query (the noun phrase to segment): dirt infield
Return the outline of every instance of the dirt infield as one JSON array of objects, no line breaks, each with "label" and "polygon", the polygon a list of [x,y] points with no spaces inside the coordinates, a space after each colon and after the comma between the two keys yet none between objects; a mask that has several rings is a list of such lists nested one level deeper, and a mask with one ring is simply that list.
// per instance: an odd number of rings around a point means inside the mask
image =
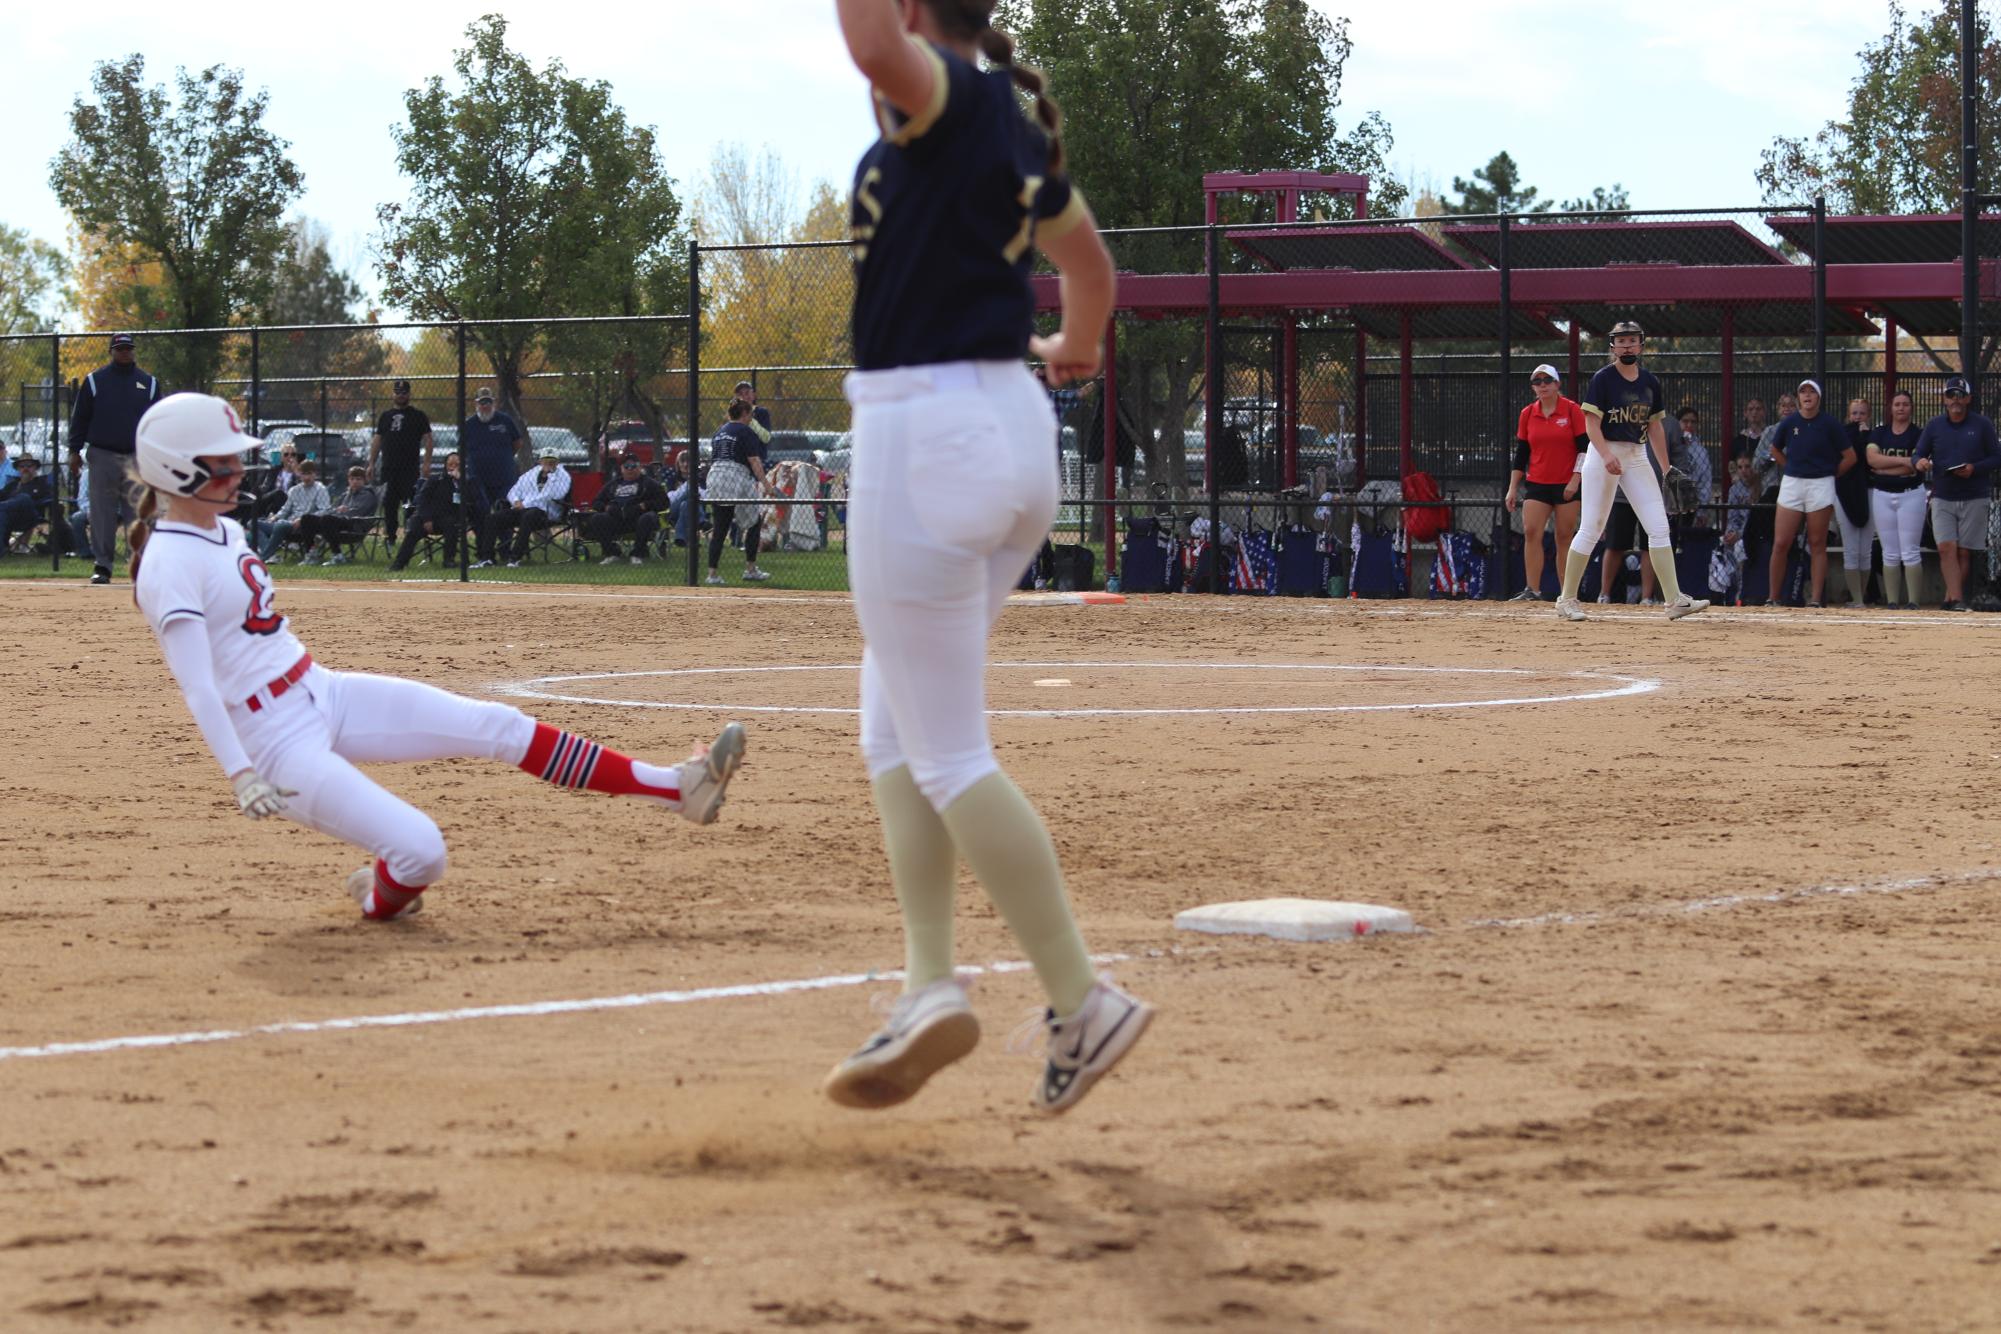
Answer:
[{"label": "dirt infield", "polygon": [[[609,702],[515,701],[630,752],[671,759],[732,715],[751,726],[751,759],[714,829],[467,761],[380,771],[445,828],[455,863],[418,921],[363,925],[339,887],[356,855],[297,826],[240,820],[125,590],[8,584],[0,663],[9,730],[0,852],[0,1329],[900,1330],[1997,1328],[2001,1316],[2001,874],[1992,804],[2001,618],[1768,612],[1559,625],[1544,608],[1183,599],[1008,612],[992,681],[1002,759],[1049,816],[1090,942],[1162,1016],[1122,1071],[1061,1121],[1026,1110],[1034,1069],[1005,1040],[1038,993],[1022,972],[981,978],[982,1048],[902,1110],[860,1115],[820,1101],[816,1081],[871,1025],[869,972],[900,965],[898,926],[852,733],[857,638],[846,602],[830,598],[283,585],[281,599],[319,661],[495,696],[505,687]],[[1312,947],[1174,933],[1173,912],[1206,901],[1277,894],[1356,898],[1408,908],[1428,933]],[[977,889],[963,887],[962,958],[1018,958]],[[481,1018],[460,1010],[617,996],[647,1003]],[[176,1044],[51,1052],[50,1045],[181,1034]],[[314,1027],[366,1015],[428,1022]]]}]

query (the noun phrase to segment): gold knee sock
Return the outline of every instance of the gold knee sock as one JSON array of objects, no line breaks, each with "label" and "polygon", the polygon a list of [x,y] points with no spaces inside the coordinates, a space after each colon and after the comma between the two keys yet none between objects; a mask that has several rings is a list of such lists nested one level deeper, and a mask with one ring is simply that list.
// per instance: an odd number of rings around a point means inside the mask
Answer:
[{"label": "gold knee sock", "polygon": [[1885,603],[1892,607],[1900,606],[1905,600],[1903,575],[1904,567],[1885,563],[1882,574],[1882,581]]},{"label": "gold knee sock", "polygon": [[906,765],[878,776],[873,785],[892,882],[904,920],[906,955],[906,990],[912,991],[952,975],[957,854],[949,831],[916,785]]},{"label": "gold knee sock", "polygon": [[1561,597],[1568,599],[1578,598],[1582,580],[1588,569],[1591,557],[1587,554],[1579,554],[1575,550],[1566,548]]},{"label": "gold knee sock", "polygon": [[1673,603],[1681,596],[1672,547],[1650,547],[1648,553],[1650,563],[1654,571],[1659,591],[1665,603]]},{"label": "gold knee sock", "polygon": [[1056,1014],[1066,1016],[1080,1008],[1095,980],[1095,972],[1070,911],[1065,885],[1051,838],[1033,806],[1005,774],[996,772],[981,780],[941,812],[944,825],[1033,964]]},{"label": "gold knee sock", "polygon": [[1843,572],[1850,599],[1851,605],[1860,606],[1864,603],[1866,572],[1844,568]]}]

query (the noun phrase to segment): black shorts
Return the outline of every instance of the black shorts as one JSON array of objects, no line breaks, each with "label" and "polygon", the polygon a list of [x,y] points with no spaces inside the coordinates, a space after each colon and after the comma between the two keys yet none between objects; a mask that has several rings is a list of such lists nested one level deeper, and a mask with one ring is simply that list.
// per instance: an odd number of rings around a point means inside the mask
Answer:
[{"label": "black shorts", "polygon": [[1524,501],[1537,501],[1554,507],[1567,503],[1563,495],[1568,483],[1541,483],[1524,480],[1520,490],[1520,498]]},{"label": "black shorts", "polygon": [[1636,536],[1644,538],[1648,535],[1638,520],[1635,510],[1621,496],[1616,498],[1611,508],[1607,529],[1606,544],[1612,550],[1634,550]]}]

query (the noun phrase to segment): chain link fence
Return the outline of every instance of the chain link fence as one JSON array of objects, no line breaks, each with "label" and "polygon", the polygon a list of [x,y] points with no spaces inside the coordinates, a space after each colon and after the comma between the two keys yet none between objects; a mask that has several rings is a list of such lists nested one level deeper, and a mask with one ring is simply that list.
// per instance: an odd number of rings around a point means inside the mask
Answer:
[{"label": "chain link fence", "polygon": [[[1507,504],[1529,370],[1547,363],[1573,399],[1602,364],[1612,324],[1632,318],[1647,329],[1646,366],[1664,382],[1671,453],[1703,484],[1700,509],[1673,525],[1684,587],[1707,589],[1733,520],[1732,476],[1805,377],[1825,385],[1828,411],[1881,422],[1894,389],[1911,390],[1923,422],[1960,364],[1957,221],[1824,218],[1812,210],[1729,210],[1372,219],[1106,231],[1121,292],[1099,378],[1053,391],[1064,499],[1049,549],[1025,583],[1208,591],[1511,596],[1531,581],[1549,593],[1559,556],[1552,522],[1533,561],[1520,507]],[[852,267],[845,243],[691,248],[688,315],[144,333],[138,355],[169,389],[202,388],[231,399],[268,443],[267,466],[289,445],[338,492],[355,465],[384,480],[370,443],[401,379],[432,426],[431,471],[463,444],[484,504],[397,558],[411,515],[376,521],[367,539],[328,553],[278,543],[272,561],[343,558],[315,572],[331,576],[845,589]],[[64,458],[75,384],[106,358],[104,334],[0,338],[0,427],[14,453]],[[709,442],[739,397],[768,422],[766,496],[721,510],[701,498]],[[2001,394],[2001,219],[1980,226],[1979,405],[1991,415]],[[546,528],[485,519],[545,452],[570,473],[570,501]],[[1722,596],[1762,598],[1758,553],[1747,549]],[[1639,582],[1595,562],[1586,594],[1640,596]],[[479,414],[481,390],[518,430],[499,445]],[[1054,327],[1056,282],[1037,275],[1042,327]],[[59,518],[67,519],[76,479],[57,468]],[[1769,514],[1776,480],[1763,475],[1750,510]],[[269,519],[284,498],[266,495],[252,517]]]}]

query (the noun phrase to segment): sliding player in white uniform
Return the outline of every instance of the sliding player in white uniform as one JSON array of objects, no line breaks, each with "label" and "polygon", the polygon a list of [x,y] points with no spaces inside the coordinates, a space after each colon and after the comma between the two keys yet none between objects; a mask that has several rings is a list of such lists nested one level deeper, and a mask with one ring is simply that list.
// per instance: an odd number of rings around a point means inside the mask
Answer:
[{"label": "sliding player in white uniform", "polygon": [[372,853],[374,862],[350,875],[346,886],[368,919],[389,920],[413,914],[446,867],[446,845],[434,821],[363,774],[355,763],[473,757],[505,761],[556,785],[647,798],[700,825],[712,822],[745,749],[743,728],[728,723],[712,747],[677,766],[653,766],[542,723],[507,705],[477,701],[399,678],[327,670],[314,663],[275,606],[273,581],[235,522],[222,516],[237,504],[242,452],[261,443],[243,433],[235,411],[220,398],[184,392],[165,399],[147,412],[137,430],[137,470],[148,491],[130,535],[135,599],[151,625],[204,739],[232,782],[240,808],[252,820],[280,814]]},{"label": "sliding player in white uniform", "polygon": [[[1013,43],[988,23],[994,0],[836,0],[849,53],[873,86],[881,135],[858,165],[851,209],[856,281],[853,329],[857,370],[847,381],[856,444],[849,517],[849,573],[863,639],[861,742],[906,931],[906,986],[885,1027],[831,1072],[824,1089],[840,1105],[875,1109],[902,1101],[976,1044],[980,1028],[953,970],[955,863],[963,855],[1029,956],[1047,996],[1047,1062],[1032,1103],[1047,1113],[1069,1109],[1137,1042],[1153,1011],[1096,974],[1070,909],[1053,842],[1035,809],[994,760],[983,693],[988,636],[1011,591],[1047,536],[1058,506],[1057,427],[1047,394],[1023,363],[1031,349],[1047,363],[1055,384],[1096,374],[1115,288],[1110,257],[1063,170],[1057,113],[1035,72],[1012,64]],[[1031,246],[1039,246],[1060,272],[1064,322],[1054,337],[1032,339]],[[1034,98],[1039,125],[1024,116],[1017,86]]]},{"label": "sliding player in white uniform", "polygon": [[1554,609],[1560,617],[1573,621],[1587,619],[1577,596],[1591,557],[1609,517],[1615,492],[1623,492],[1649,537],[1649,555],[1671,620],[1706,610],[1711,604],[1680,591],[1660,482],[1645,454],[1650,446],[1664,473],[1670,470],[1665,431],[1665,399],[1658,378],[1639,366],[1644,334],[1637,323],[1624,320],[1613,327],[1610,340],[1614,361],[1595,373],[1581,401],[1590,444],[1581,473],[1582,516],[1567,557],[1562,590]]}]

